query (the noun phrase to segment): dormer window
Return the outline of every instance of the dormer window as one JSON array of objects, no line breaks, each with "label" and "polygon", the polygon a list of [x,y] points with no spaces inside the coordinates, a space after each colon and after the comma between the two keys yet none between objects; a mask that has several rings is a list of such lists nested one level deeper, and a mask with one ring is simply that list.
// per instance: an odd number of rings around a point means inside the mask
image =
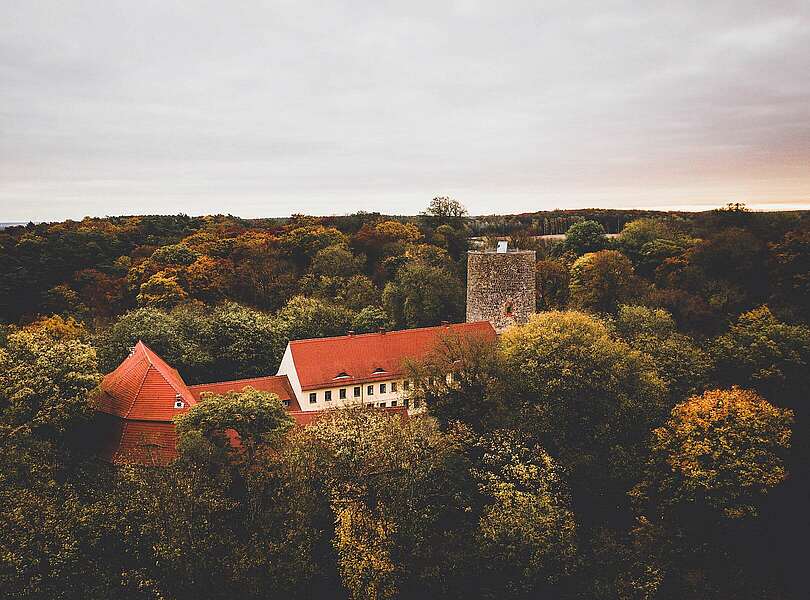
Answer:
[{"label": "dormer window", "polygon": [[176,394],[174,405],[175,410],[176,409],[181,409],[185,407],[185,404],[181,395],[180,394]]},{"label": "dormer window", "polygon": [[372,371],[373,376],[374,375],[377,375],[386,373],[385,369],[379,368],[377,368]]},{"label": "dormer window", "polygon": [[342,379],[351,377],[347,373],[342,371],[335,376],[334,379]]}]

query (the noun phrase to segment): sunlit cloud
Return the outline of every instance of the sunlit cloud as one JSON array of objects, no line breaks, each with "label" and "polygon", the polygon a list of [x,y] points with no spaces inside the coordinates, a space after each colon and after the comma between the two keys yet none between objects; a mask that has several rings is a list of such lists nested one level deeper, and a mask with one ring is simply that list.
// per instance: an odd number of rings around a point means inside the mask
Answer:
[{"label": "sunlit cloud", "polygon": [[250,217],[306,212],[328,214],[368,210],[415,214],[435,195],[454,195],[477,214],[592,206],[699,210],[737,201],[759,209],[810,208],[810,5],[806,2],[683,2],[679,3],[503,2],[316,3],[307,1],[222,3],[152,2],[12,2],[4,3],[5,25],[0,36],[0,221],[43,220],[126,213],[230,213]]}]

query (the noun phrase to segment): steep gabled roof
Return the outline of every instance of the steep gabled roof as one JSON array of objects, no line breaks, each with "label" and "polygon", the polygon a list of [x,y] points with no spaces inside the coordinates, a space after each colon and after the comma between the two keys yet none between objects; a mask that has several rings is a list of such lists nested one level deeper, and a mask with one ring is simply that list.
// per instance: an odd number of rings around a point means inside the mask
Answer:
[{"label": "steep gabled roof", "polygon": [[301,410],[287,376],[283,375],[280,376],[270,376],[195,385],[189,386],[189,390],[196,400],[200,400],[203,393],[208,392],[215,394],[224,394],[230,391],[239,391],[249,386],[257,390],[275,393],[281,401],[289,401],[288,410],[297,411]]},{"label": "steep gabled roof", "polygon": [[473,337],[486,340],[496,340],[496,334],[491,324],[486,321],[471,323],[466,323],[388,332],[291,341],[290,348],[299,380],[304,391],[328,387],[335,387],[380,380],[384,380],[403,375],[403,365],[406,360],[420,360],[434,349],[443,336]]},{"label": "steep gabled roof", "polygon": [[[143,343],[139,341],[129,356],[112,372],[105,377],[101,384],[101,392],[96,399],[96,409],[125,419],[168,422],[176,415],[186,411],[195,404],[196,400],[178,373]],[[184,408],[179,409],[174,408],[178,397],[184,401]]]}]

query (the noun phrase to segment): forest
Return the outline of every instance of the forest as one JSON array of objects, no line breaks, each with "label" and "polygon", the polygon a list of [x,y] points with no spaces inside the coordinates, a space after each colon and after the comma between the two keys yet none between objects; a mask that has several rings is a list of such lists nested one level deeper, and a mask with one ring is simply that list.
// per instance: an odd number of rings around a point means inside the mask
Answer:
[{"label": "forest", "polygon": [[[738,204],[699,213],[595,210],[541,212],[522,215],[470,216],[460,202],[440,196],[415,217],[360,213],[342,216],[247,220],[231,216],[120,216],[10,227],[0,231],[0,586],[4,598],[175,600],[203,598],[400,599],[522,598],[589,599],[806,598],[805,550],[810,494],[810,212],[753,212]],[[250,389],[207,398],[177,420],[180,457],[169,466],[109,465],[95,454],[93,394],[103,375],[117,366],[137,340],[144,340],[191,384],[274,374],[288,340],[464,321],[467,251],[473,243],[493,244],[498,237],[536,253],[537,314],[490,344],[447,338],[423,361],[408,366],[427,411],[406,419],[365,408],[337,410],[307,427],[296,427],[275,395]],[[229,444],[226,429],[238,432],[240,447]]]}]

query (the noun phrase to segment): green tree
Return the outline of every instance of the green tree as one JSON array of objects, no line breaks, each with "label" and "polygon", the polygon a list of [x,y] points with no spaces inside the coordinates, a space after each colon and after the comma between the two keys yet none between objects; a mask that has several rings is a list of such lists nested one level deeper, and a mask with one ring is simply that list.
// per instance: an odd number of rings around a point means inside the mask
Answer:
[{"label": "green tree", "polygon": [[484,579],[492,597],[521,597],[556,596],[559,592],[556,586],[574,571],[576,557],[576,526],[568,491],[559,468],[547,452],[510,431],[497,431],[481,438],[478,445],[482,456],[474,472],[486,503],[479,521],[479,542],[482,547],[481,567],[485,572]]},{"label": "green tree", "polygon": [[355,275],[344,281],[343,281],[337,293],[337,301],[342,305],[351,310],[360,310],[375,305],[379,305],[381,297],[380,291],[369,278],[364,275]]},{"label": "green tree", "polygon": [[637,258],[643,246],[648,243],[661,238],[668,238],[671,226],[663,221],[654,219],[645,218],[633,220],[625,224],[620,233],[617,239],[619,247],[630,257]]},{"label": "green tree", "polygon": [[561,260],[550,259],[536,261],[536,307],[538,311],[549,310],[562,310],[566,308],[568,302],[570,274],[568,266]]},{"label": "green tree", "polygon": [[611,313],[616,311],[619,304],[626,302],[634,296],[638,288],[632,264],[622,253],[612,250],[604,250],[598,252],[588,253],[576,260],[571,269],[570,290],[572,304],[576,307],[599,312]]},{"label": "green tree", "polygon": [[219,306],[211,313],[209,326],[211,354],[215,357],[215,365],[216,381],[260,376],[275,373],[281,361],[288,339],[287,329],[279,319],[261,311],[229,302]]},{"label": "green tree", "polygon": [[8,337],[5,348],[0,348],[0,420],[2,427],[0,437],[18,435],[22,432],[39,435],[50,441],[63,441],[67,432],[88,419],[92,414],[87,394],[100,382],[95,350],[86,343],[70,337],[64,338],[40,326],[11,333]]},{"label": "green tree", "polygon": [[97,333],[95,343],[98,350],[99,369],[104,373],[112,371],[128,356],[130,350],[138,341],[142,341],[183,375],[189,383],[199,382],[214,379],[212,371],[214,359],[208,346],[211,334],[210,320],[206,311],[197,305],[188,304],[169,312],[155,308],[140,308],[124,314],[108,328]]},{"label": "green tree", "polygon": [[582,510],[593,509],[598,505],[589,501],[592,495],[611,494],[619,503],[627,487],[637,478],[643,462],[643,448],[650,428],[666,411],[665,396],[666,388],[650,358],[612,336],[607,326],[595,317],[577,312],[546,312],[532,316],[526,325],[509,328],[500,339],[512,399],[522,399],[524,407],[518,410],[520,426],[532,433],[570,473],[572,486],[581,494]]},{"label": "green tree", "polygon": [[566,232],[565,243],[565,249],[572,252],[577,255],[581,255],[602,250],[607,246],[607,237],[603,226],[599,222],[587,220],[573,224]]},{"label": "green tree", "polygon": [[460,260],[465,254],[469,247],[468,238],[468,234],[465,228],[454,228],[449,225],[445,224],[437,227],[434,233],[434,243],[446,251],[455,260]]},{"label": "green tree", "polygon": [[187,266],[192,264],[200,255],[183,243],[171,245],[163,246],[154,251],[149,260],[159,266]]},{"label": "green tree", "polygon": [[783,310],[805,321],[810,321],[810,270],[810,229],[805,229],[787,232],[781,240],[769,246],[774,266],[775,291],[774,298]]},{"label": "green tree", "polygon": [[336,244],[322,249],[315,255],[310,266],[310,273],[315,275],[347,278],[362,273],[364,265],[364,261],[362,257],[357,257],[351,252],[346,244]]},{"label": "green tree", "polygon": [[740,316],[727,332],[715,339],[711,346],[711,352],[716,363],[716,376],[721,385],[739,385],[753,388],[771,401],[781,405],[798,408],[803,407],[810,389],[810,328],[803,325],[792,325],[779,321],[765,305]]},{"label": "green tree", "polygon": [[496,343],[492,341],[449,334],[441,337],[424,359],[409,363],[407,367],[414,386],[408,396],[414,406],[424,404],[428,406],[430,414],[437,419],[444,430],[458,421],[477,432],[490,431],[508,422],[509,408],[504,398],[508,396],[502,383],[502,367]]},{"label": "green tree", "polygon": [[287,340],[296,339],[305,339],[341,335],[345,335],[351,327],[354,316],[353,312],[343,307],[335,305],[319,299],[296,296],[289,301],[277,315],[277,319],[279,330]]},{"label": "green tree", "polygon": [[430,226],[435,228],[441,225],[449,225],[454,228],[457,228],[463,224],[464,220],[468,213],[466,208],[458,201],[449,197],[434,197],[429,204],[425,211],[421,214],[423,218]]},{"label": "green tree", "polygon": [[[359,408],[331,411],[300,433],[300,437],[290,441],[299,460],[303,460],[310,486],[323,486],[336,522],[332,542],[336,552],[341,580],[352,598],[390,598],[397,594],[424,564],[422,544],[431,528],[448,526],[435,520],[441,507],[433,503],[443,501],[447,495],[433,478],[440,475],[444,458],[454,449],[429,421],[421,419],[403,422],[399,415]],[[387,510],[392,506],[398,506],[396,511]]]},{"label": "green tree", "polygon": [[401,327],[419,327],[439,324],[443,320],[454,322],[460,320],[463,313],[463,285],[453,273],[444,268],[429,265],[417,260],[407,263],[397,271],[396,280],[387,284],[383,292],[383,304],[394,322]]},{"label": "green tree", "polygon": [[367,306],[359,311],[352,322],[352,330],[359,333],[368,333],[377,331],[382,328],[385,329],[392,329],[392,324],[385,310],[378,306]]},{"label": "green tree", "polygon": [[73,480],[83,471],[82,462],[86,454],[86,427],[93,413],[88,397],[100,380],[93,348],[60,327],[56,330],[50,325],[39,324],[10,333],[4,348],[0,348],[0,516],[0,587],[5,598],[80,598],[84,593],[101,597],[110,595],[109,571],[86,552],[93,543],[94,510],[84,502]]},{"label": "green tree", "polygon": [[251,457],[261,443],[270,443],[279,439],[292,426],[293,421],[275,394],[259,391],[247,385],[241,392],[232,391],[222,395],[207,394],[186,413],[175,418],[177,431],[181,438],[196,432],[214,444],[223,448],[231,448],[228,432],[232,430],[237,434],[240,448],[245,449]]},{"label": "green tree", "polygon": [[673,404],[702,391],[708,382],[713,368],[712,359],[688,336],[677,332],[672,316],[666,310],[635,306],[621,305],[615,320],[615,325],[619,334],[631,347],[652,357],[659,374],[668,388],[670,399]]}]

